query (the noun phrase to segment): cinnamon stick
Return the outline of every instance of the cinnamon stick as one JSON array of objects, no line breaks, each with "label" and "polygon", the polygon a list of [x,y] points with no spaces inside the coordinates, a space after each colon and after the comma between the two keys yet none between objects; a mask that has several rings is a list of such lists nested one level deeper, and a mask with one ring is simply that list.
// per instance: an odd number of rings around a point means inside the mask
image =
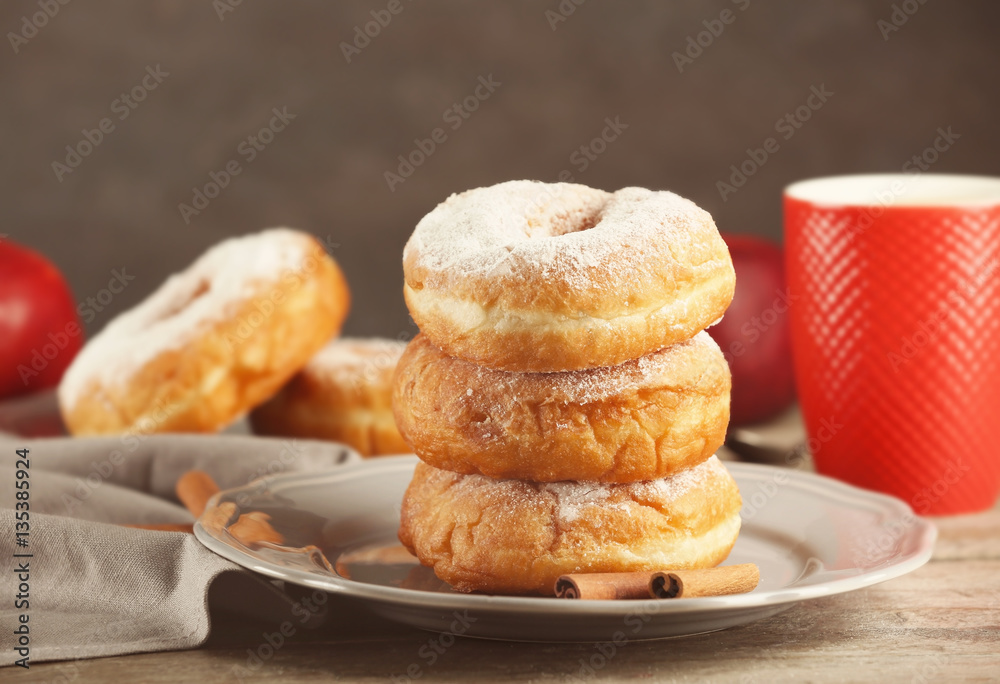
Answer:
[{"label": "cinnamon stick", "polygon": [[224,531],[237,514],[237,505],[233,502],[221,502],[219,505],[207,510],[200,519],[202,526],[207,529],[218,534]]},{"label": "cinnamon stick", "polygon": [[[270,523],[270,516],[266,513],[255,511],[239,515],[235,522],[229,523],[238,511],[236,504],[231,502],[224,502],[211,510],[202,522],[207,528],[219,531],[224,529],[243,545],[251,548],[262,543],[283,544],[284,536],[276,531]],[[221,490],[209,475],[202,471],[194,470],[186,473],[179,479],[176,485],[177,496],[193,516],[200,519],[205,512],[209,499]]]},{"label": "cinnamon stick", "polygon": [[220,491],[219,487],[209,475],[203,471],[194,470],[186,473],[179,479],[176,485],[176,493],[179,499],[195,518],[199,518],[204,511],[208,501],[211,497]]},{"label": "cinnamon stick", "polygon": [[[175,490],[178,497],[192,515],[197,519],[204,511],[208,501],[220,489],[208,474],[202,471],[188,471],[176,483]],[[193,525],[189,523],[182,524],[168,523],[148,524],[124,525],[131,528],[157,531],[193,532]]]},{"label": "cinnamon stick", "polygon": [[753,563],[739,565],[692,570],[679,570],[656,572],[645,571],[618,573],[577,573],[560,576],[554,587],[554,594],[560,598],[591,600],[610,600],[656,598],[683,598],[726,595],[749,592],[759,584],[759,568]]},{"label": "cinnamon stick", "polygon": [[256,511],[240,515],[238,519],[228,527],[228,532],[245,546],[251,547],[263,542],[278,544],[284,543],[284,537],[270,525],[270,516],[266,513]]},{"label": "cinnamon stick", "polygon": [[649,597],[649,585],[655,572],[625,572],[623,573],[579,573],[563,575],[557,579],[554,589],[555,595],[560,598],[591,600],[637,599]]},{"label": "cinnamon stick", "polygon": [[157,531],[186,532],[193,533],[193,524],[189,523],[163,523],[161,524],[149,524],[123,525],[126,527],[138,529]]},{"label": "cinnamon stick", "polygon": [[665,571],[654,573],[648,585],[648,596],[666,599],[729,595],[749,592],[756,588],[760,580],[759,569],[753,562],[745,564],[702,569]]}]

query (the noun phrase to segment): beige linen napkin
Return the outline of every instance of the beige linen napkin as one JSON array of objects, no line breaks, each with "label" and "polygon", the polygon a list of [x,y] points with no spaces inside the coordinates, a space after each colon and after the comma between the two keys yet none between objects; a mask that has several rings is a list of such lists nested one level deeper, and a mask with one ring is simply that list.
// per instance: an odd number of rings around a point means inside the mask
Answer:
[{"label": "beige linen napkin", "polygon": [[[0,648],[0,665],[12,665],[20,658],[14,633],[21,614],[29,614],[30,663],[196,647],[209,636],[211,610],[228,610],[271,621],[288,619],[299,595],[295,587],[286,587],[247,571],[207,550],[190,534],[129,529],[120,524],[192,522],[190,514],[175,500],[174,486],[181,474],[192,469],[206,470],[223,489],[244,484],[260,476],[327,469],[359,457],[343,445],[323,442],[220,435],[205,436],[183,435],[26,439],[0,433],[0,556],[3,560],[4,596],[0,611],[3,639]],[[16,546],[16,450],[27,448],[29,461],[30,525],[27,547]],[[19,564],[28,563],[29,607],[17,608],[14,597],[19,585],[15,570]],[[319,612],[312,621],[316,625],[326,616]]]}]

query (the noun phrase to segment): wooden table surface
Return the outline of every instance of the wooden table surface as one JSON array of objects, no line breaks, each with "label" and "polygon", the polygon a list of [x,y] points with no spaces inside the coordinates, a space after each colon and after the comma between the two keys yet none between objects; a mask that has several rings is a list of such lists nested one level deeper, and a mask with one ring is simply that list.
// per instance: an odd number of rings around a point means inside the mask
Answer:
[{"label": "wooden table surface", "polygon": [[222,615],[214,616],[213,635],[203,649],[34,665],[27,671],[0,670],[0,680],[36,682],[232,682],[408,681],[405,671],[415,663],[422,681],[611,681],[642,680],[684,682],[891,682],[1000,681],[1000,512],[1000,508],[982,514],[937,520],[941,534],[933,561],[914,573],[863,590],[805,602],[779,615],[744,626],[689,638],[627,643],[596,673],[580,669],[597,652],[592,644],[530,644],[460,638],[431,664],[422,649],[434,635],[385,621],[346,599],[333,599],[329,623],[316,630],[298,632],[263,662],[248,661],[248,649],[256,649],[277,625],[250,623]]}]

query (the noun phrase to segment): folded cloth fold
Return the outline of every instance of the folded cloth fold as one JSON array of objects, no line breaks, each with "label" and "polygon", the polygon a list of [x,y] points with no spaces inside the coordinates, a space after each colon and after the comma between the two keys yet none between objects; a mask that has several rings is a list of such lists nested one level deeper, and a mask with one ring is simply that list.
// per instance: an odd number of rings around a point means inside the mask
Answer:
[{"label": "folded cloth fold", "polygon": [[[4,601],[0,608],[3,636],[0,665],[13,665],[20,657],[10,635],[26,614],[30,631],[30,662],[71,659],[194,647],[204,642],[210,632],[209,587],[213,609],[237,610],[249,616],[281,622],[292,614],[296,599],[282,591],[279,586],[208,551],[191,534],[130,529],[121,525],[190,522],[191,516],[176,500],[173,487],[180,476],[191,469],[205,470],[223,489],[247,483],[259,477],[291,472],[323,470],[359,458],[351,449],[335,443],[220,435],[128,435],[120,437],[25,439],[0,433],[0,555],[13,567],[5,568],[6,584],[19,593],[19,563],[28,586],[26,602]],[[17,488],[16,450],[27,449],[29,488]],[[28,491],[28,527],[15,528],[24,519],[15,508],[18,491]],[[15,529],[27,530],[26,546],[18,545]],[[325,616],[318,612],[310,621],[317,625]]]}]

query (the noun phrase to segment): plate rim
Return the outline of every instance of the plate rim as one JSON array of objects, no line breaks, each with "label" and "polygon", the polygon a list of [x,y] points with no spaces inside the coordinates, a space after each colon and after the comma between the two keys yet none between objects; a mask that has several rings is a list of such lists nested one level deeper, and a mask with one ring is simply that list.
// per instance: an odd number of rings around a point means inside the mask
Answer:
[{"label": "plate rim", "polygon": [[[558,601],[548,597],[510,596],[430,592],[364,583],[333,575],[323,577],[306,571],[278,566],[254,557],[215,535],[201,524],[205,514],[194,524],[195,537],[208,549],[246,569],[277,579],[339,595],[383,603],[441,610],[475,610],[506,613],[515,610],[526,614],[624,616],[634,612],[638,606],[656,603],[658,614],[706,613],[770,607],[854,591],[905,575],[926,564],[932,555],[938,531],[931,521],[916,514],[908,504],[893,496],[865,489],[816,473],[768,465],[728,461],[725,465],[737,480],[767,480],[780,473],[789,478],[787,483],[839,501],[861,502],[894,515],[894,519],[911,516],[915,522],[900,539],[910,541],[910,550],[901,552],[884,567],[854,575],[801,586],[726,596],[663,600]],[[259,478],[247,484],[221,491],[212,497],[205,509],[207,514],[222,497],[236,496],[249,490],[258,495],[264,482],[269,492],[293,487],[305,481],[315,484],[320,477],[325,481],[362,476],[372,471],[412,468],[419,459],[415,455],[403,454],[349,462],[321,472],[294,472]]]}]

